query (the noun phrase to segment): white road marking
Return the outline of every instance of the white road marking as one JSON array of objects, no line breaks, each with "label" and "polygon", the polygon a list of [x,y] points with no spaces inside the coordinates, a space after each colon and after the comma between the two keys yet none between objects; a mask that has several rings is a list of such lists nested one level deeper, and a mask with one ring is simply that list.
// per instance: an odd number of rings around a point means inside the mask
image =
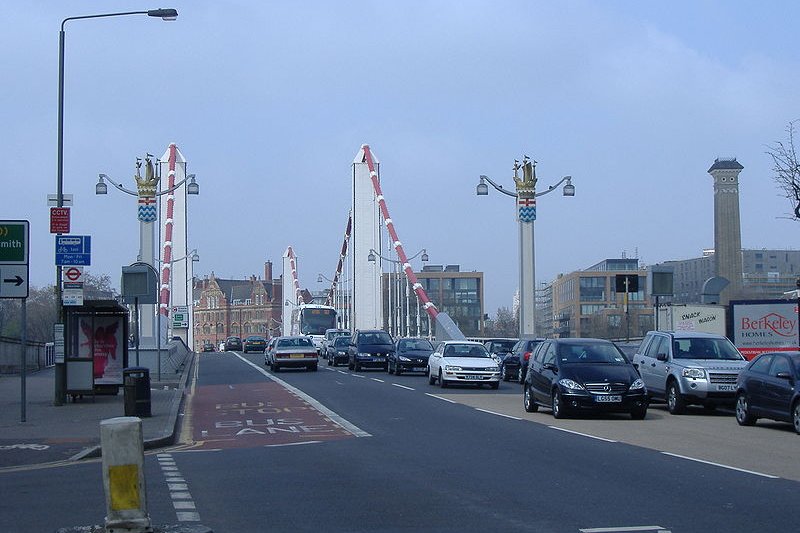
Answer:
[{"label": "white road marking", "polygon": [[345,430],[356,437],[371,437],[372,435],[356,426],[328,408],[312,397],[281,379],[269,373],[257,365],[236,354],[235,355],[241,360],[255,369],[263,375],[284,387],[290,392],[295,394]]},{"label": "white road marking", "polygon": [[281,447],[292,446],[303,445],[320,443],[323,441],[306,441],[304,442],[295,442],[291,443],[277,444],[266,445],[263,447]]},{"label": "white road marking", "polygon": [[740,472],[772,479],[780,479],[779,476],[776,476],[758,472],[735,467],[728,465],[713,462],[667,452],[660,452],[663,454],[669,456],[683,459],[723,468]]},{"label": "white road marking", "polygon": [[520,418],[509,415],[488,410],[480,408],[475,408],[476,410],[490,414],[512,419],[515,420],[523,420]]},{"label": "white road marking", "polygon": [[445,401],[454,404],[458,402],[439,396],[435,395],[436,394],[424,393],[427,395],[434,398]]},{"label": "white road marking", "polygon": [[596,436],[567,429],[554,426],[548,426],[549,428],[568,433],[590,438],[606,442],[612,443],[616,443],[617,441]]},{"label": "white road marking", "polygon": [[182,522],[199,522],[200,520],[199,513],[195,512],[180,511],[176,511],[176,515],[178,520]]},{"label": "white road marking", "polygon": [[654,531],[661,533],[671,533],[660,526],[624,526],[622,527],[589,528],[579,529],[580,533],[614,533],[631,532]]},{"label": "white road marking", "polygon": [[177,467],[173,466],[166,466],[175,464],[171,454],[159,454],[158,458],[162,471],[165,476],[170,496],[173,501],[173,507],[176,512],[177,519],[181,522],[200,522],[200,517],[196,511],[196,506],[192,498],[188,488],[188,484],[177,471]]},{"label": "white road marking", "polygon": [[382,383],[385,383],[385,381],[377,378],[370,378],[374,381]]},{"label": "white road marking", "polygon": [[349,373],[341,370],[336,370],[338,373],[346,375]]},{"label": "white road marking", "polygon": [[326,370],[334,372],[336,371],[335,369],[328,367],[322,367]]},{"label": "white road marking", "polygon": [[413,391],[416,390],[410,387],[395,383],[392,383],[392,387],[393,386],[404,389]]},{"label": "white road marking", "polygon": [[352,373],[350,373],[351,376],[361,378],[366,378],[366,376],[358,374]]}]

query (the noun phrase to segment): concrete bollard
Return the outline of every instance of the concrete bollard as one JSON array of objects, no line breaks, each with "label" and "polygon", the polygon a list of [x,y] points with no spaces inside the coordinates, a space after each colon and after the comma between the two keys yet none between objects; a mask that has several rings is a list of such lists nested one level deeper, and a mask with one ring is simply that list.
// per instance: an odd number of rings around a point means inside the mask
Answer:
[{"label": "concrete bollard", "polygon": [[100,424],[103,476],[107,514],[105,518],[106,533],[152,533],[151,521],[147,509],[145,480],[143,467],[144,459],[144,451],[142,425],[141,419],[136,417],[118,417],[104,420]]}]

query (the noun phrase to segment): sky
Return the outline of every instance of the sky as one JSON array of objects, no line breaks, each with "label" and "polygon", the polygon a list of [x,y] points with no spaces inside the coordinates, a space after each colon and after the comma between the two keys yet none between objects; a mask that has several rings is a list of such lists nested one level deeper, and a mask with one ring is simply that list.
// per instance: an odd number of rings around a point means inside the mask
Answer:
[{"label": "sky", "polygon": [[278,275],[283,252],[290,244],[298,256],[300,285],[318,291],[317,274],[333,277],[350,205],[351,164],[362,144],[369,144],[381,165],[381,182],[390,214],[409,256],[425,247],[433,264],[459,264],[463,271],[484,271],[486,313],[510,306],[518,283],[518,231],[513,200],[492,190],[487,198],[475,196],[479,174],[513,189],[513,161],[527,155],[536,160],[539,190],[571,174],[577,195],[568,199],[557,192],[538,198],[535,228],[537,282],[545,282],[611,257],[638,257],[642,265],[695,257],[713,246],[713,187],[707,171],[716,157],[736,157],[741,164],[740,197],[743,248],[798,248],[797,223],[787,219],[790,207],[773,179],[767,147],[786,138],[787,123],[800,117],[800,53],[796,33],[800,3],[701,0],[513,1],[314,1],[178,0],[157,5],[124,1],[56,0],[14,3],[3,8],[4,30],[0,35],[0,120],[5,125],[0,146],[0,219],[30,220],[30,283],[38,287],[54,283],[54,238],[49,232],[47,195],[56,193],[58,32],[64,17],[174,6],[180,14],[174,23],[141,16],[69,21],[65,28],[64,193],[73,194],[72,234],[92,235],[92,274],[108,274],[117,285],[122,267],[136,260],[139,242],[135,199],[111,189],[106,197],[93,194],[99,172],[133,187],[136,156],[164,153],[169,143],[176,142],[200,186],[200,195],[189,197],[189,247],[199,251],[194,273],[234,279],[263,274],[263,262],[272,260]]}]

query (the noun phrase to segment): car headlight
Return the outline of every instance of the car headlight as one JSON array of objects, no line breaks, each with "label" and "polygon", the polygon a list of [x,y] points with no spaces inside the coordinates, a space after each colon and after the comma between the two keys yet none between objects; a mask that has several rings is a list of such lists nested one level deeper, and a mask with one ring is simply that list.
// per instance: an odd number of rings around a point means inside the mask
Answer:
[{"label": "car headlight", "polygon": [[570,379],[563,378],[565,379],[559,379],[558,384],[570,390],[583,390],[584,388],[582,385]]},{"label": "car headlight", "polygon": [[461,371],[462,369],[461,367],[457,366],[446,365],[445,368],[446,371]]},{"label": "car headlight", "polygon": [[404,356],[400,356],[397,358],[401,361],[405,362],[409,362],[412,361],[408,358]]},{"label": "car headlight", "polygon": [[371,357],[371,354],[369,353],[364,353],[360,352],[356,355],[358,355],[358,357]]},{"label": "car headlight", "polygon": [[646,386],[645,385],[642,379],[636,379],[631,385],[628,390],[638,390],[642,389]]},{"label": "car headlight", "polygon": [[706,376],[705,370],[701,368],[686,368],[682,370],[682,376],[687,378],[704,379]]},{"label": "car headlight", "polygon": [[338,350],[337,355],[344,355],[347,354],[343,351],[339,351]]},{"label": "car headlight", "polygon": [[499,371],[499,367],[497,366],[491,366],[486,368],[486,371],[493,372],[497,372]]}]

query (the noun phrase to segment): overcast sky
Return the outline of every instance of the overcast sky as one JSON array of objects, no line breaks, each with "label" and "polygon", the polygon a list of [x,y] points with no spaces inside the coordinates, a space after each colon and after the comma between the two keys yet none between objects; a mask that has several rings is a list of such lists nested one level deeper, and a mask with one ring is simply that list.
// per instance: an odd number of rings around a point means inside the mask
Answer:
[{"label": "overcast sky", "polygon": [[148,152],[161,155],[175,141],[201,185],[200,196],[190,198],[189,246],[202,256],[195,273],[239,278],[262,274],[264,261],[273,260],[279,273],[282,252],[291,244],[298,255],[301,285],[318,291],[317,273],[333,276],[349,208],[351,161],[365,142],[381,162],[382,185],[392,217],[409,256],[425,246],[432,264],[456,264],[485,273],[486,312],[511,305],[518,278],[517,226],[513,200],[491,190],[488,197],[475,196],[478,175],[485,174],[512,189],[512,162],[526,153],[538,161],[539,189],[572,174],[577,196],[568,199],[555,192],[539,199],[536,226],[536,275],[539,282],[624,254],[646,264],[698,256],[713,245],[713,189],[707,170],[716,158],[735,156],[745,168],[740,176],[742,239],[744,248],[798,248],[798,225],[784,218],[790,209],[773,180],[766,146],[784,138],[788,121],[800,118],[797,24],[800,6],[796,1],[422,1],[166,1],[161,4],[56,0],[14,3],[4,7],[0,47],[3,81],[0,88],[2,219],[28,219],[31,224],[30,282],[38,287],[54,281],[54,239],[49,233],[46,194],[56,192],[58,29],[64,17],[174,6],[181,14],[175,23],[137,16],[67,22],[66,32],[64,192],[74,194],[72,233],[93,235],[92,274],[108,274],[118,284],[121,266],[135,260],[139,248],[135,200],[112,189],[106,197],[93,194],[99,172],[133,187],[134,159]]}]

